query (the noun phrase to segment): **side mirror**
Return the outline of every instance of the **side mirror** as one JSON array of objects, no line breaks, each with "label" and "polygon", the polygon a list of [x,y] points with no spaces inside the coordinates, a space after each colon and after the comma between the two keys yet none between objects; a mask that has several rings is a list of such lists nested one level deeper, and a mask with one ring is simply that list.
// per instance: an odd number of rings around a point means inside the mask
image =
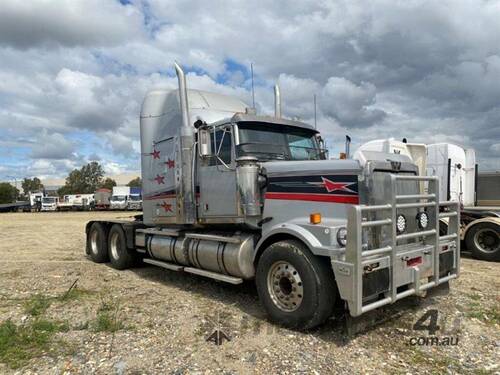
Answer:
[{"label": "side mirror", "polygon": [[208,128],[199,128],[198,131],[198,138],[199,150],[200,156],[204,158],[212,156],[212,152],[211,141],[210,132]]}]

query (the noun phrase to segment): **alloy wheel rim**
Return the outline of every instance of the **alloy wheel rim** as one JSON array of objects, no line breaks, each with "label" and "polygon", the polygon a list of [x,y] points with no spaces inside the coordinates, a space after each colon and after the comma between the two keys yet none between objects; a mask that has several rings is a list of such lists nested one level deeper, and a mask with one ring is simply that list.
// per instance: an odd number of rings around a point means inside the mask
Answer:
[{"label": "alloy wheel rim", "polygon": [[113,233],[111,236],[110,245],[111,254],[114,259],[119,259],[118,248],[118,235],[117,233]]},{"label": "alloy wheel rim", "polygon": [[98,234],[97,230],[93,230],[91,234],[90,245],[91,243],[91,250],[93,254],[97,254],[98,252],[98,247],[97,242]]},{"label": "alloy wheel rim", "polygon": [[299,308],[303,300],[303,284],[300,275],[293,265],[285,261],[278,261],[271,266],[268,273],[267,280],[268,291],[274,304],[281,310],[287,312],[292,312]]}]

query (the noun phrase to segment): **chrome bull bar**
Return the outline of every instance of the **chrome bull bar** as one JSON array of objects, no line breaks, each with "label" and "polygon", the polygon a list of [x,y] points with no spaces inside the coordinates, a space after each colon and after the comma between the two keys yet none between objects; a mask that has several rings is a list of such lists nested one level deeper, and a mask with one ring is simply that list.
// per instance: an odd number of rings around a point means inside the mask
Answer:
[{"label": "chrome bull bar", "polygon": [[[414,294],[420,294],[424,291],[457,277],[460,269],[460,242],[459,238],[460,208],[458,202],[444,201],[439,203],[439,182],[437,177],[411,176],[390,174],[391,203],[382,205],[353,205],[348,208],[347,241],[345,256],[345,261],[332,260],[332,265],[342,299],[347,301],[351,315],[356,316]],[[405,250],[404,245],[398,245],[401,241],[420,237],[423,241],[421,249],[413,247],[413,252],[432,253],[432,276],[428,277],[427,282],[421,283],[420,270],[418,266],[411,267],[412,281],[405,290],[398,292],[397,281],[398,263],[402,260],[401,255]],[[384,293],[382,298],[363,304],[363,277],[366,266],[388,256],[389,290]],[[398,234],[396,226],[398,209],[432,207],[435,224],[434,228],[407,233]],[[363,239],[363,231],[369,228],[387,226],[392,226],[391,237],[388,246],[371,249],[364,248]],[[398,193],[396,182],[405,181],[427,183],[428,193],[403,195]],[[453,268],[446,276],[440,277],[440,255],[444,250],[453,252]],[[388,218],[384,219],[370,220],[365,216],[369,212],[376,212],[387,213]],[[440,236],[439,221],[444,218],[449,218],[447,235]],[[418,202],[408,202],[416,199]]]}]

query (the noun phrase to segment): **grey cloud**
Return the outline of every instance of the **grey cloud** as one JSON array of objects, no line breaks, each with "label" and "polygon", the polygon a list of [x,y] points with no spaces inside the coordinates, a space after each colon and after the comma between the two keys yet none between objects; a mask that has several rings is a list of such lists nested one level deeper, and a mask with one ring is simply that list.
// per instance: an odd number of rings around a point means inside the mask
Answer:
[{"label": "grey cloud", "polygon": [[72,158],[75,148],[74,143],[66,139],[63,135],[55,133],[53,134],[48,134],[44,131],[38,138],[32,147],[31,157],[35,159],[56,159],[54,160],[67,159]]},{"label": "grey cloud", "polygon": [[27,2],[23,2],[12,0],[5,0],[0,8],[0,44],[23,49],[42,45],[47,46],[60,46],[71,47],[81,45],[87,46],[96,45],[112,45],[140,34],[141,15],[130,8],[127,10],[117,2],[92,0],[86,1],[65,1],[49,2],[36,0]]},{"label": "grey cloud", "polygon": [[341,125],[349,128],[353,127],[358,128],[368,127],[383,120],[387,114],[382,110],[370,107],[376,104],[376,89],[374,85],[369,83],[363,82],[357,85],[344,78],[336,77],[331,77],[322,90],[321,105],[321,109],[325,115],[333,117],[337,119]]}]

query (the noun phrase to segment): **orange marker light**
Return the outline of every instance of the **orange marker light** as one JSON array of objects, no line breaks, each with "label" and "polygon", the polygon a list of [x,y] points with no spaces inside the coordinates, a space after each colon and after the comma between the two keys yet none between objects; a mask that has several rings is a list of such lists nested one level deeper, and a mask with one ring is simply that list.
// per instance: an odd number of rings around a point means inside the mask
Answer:
[{"label": "orange marker light", "polygon": [[310,214],[310,223],[313,224],[317,224],[321,223],[321,214],[319,213],[314,213]]}]

